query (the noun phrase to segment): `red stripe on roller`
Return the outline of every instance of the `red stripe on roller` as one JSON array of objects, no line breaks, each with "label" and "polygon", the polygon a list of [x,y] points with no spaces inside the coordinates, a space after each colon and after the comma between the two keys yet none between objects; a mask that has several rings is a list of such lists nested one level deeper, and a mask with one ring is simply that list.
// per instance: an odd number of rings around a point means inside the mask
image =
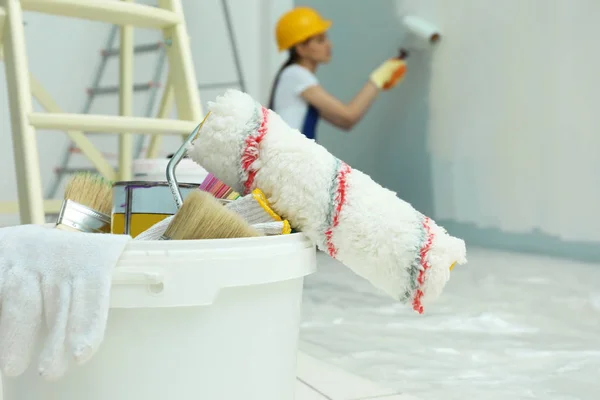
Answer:
[{"label": "red stripe on roller", "polygon": [[[434,235],[429,224],[430,220],[429,217],[425,217],[422,223],[423,228],[426,234],[426,239],[421,247],[420,252],[420,263],[423,269],[420,269],[417,281],[420,286],[424,284],[426,272],[431,267],[426,258],[431,248],[434,236]],[[413,309],[419,313],[422,314],[424,310],[421,300],[424,294],[420,287],[416,291],[415,296],[413,300]]]},{"label": "red stripe on roller", "polygon": [[347,176],[351,171],[350,166],[342,162],[337,175],[337,189],[333,200],[335,205],[333,218],[332,219],[332,223],[330,227],[325,233],[327,244],[328,252],[331,257],[335,258],[337,254],[338,250],[332,242],[333,233],[333,229],[339,225],[339,220],[342,209],[346,202],[346,196],[348,187]]},{"label": "red stripe on roller", "polygon": [[268,111],[265,107],[261,107],[262,121],[260,126],[257,131],[257,134],[248,136],[245,140],[245,145],[241,158],[241,165],[243,170],[249,175],[244,183],[245,195],[251,192],[257,170],[251,169],[252,165],[259,157],[259,148],[260,144],[267,132],[268,116]]}]

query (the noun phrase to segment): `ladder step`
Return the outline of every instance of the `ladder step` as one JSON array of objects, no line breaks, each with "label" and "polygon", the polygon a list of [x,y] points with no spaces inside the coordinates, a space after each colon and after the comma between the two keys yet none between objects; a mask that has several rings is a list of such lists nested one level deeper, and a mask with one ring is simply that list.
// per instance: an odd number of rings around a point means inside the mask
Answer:
[{"label": "ladder step", "polygon": [[231,86],[240,86],[240,82],[238,81],[235,81],[231,82],[214,83],[208,84],[200,84],[198,85],[198,89],[209,89],[226,87]]},{"label": "ladder step", "polygon": [[59,113],[34,112],[29,115],[29,123],[39,129],[70,131],[69,130],[88,132],[119,133],[163,134],[174,135],[191,134],[199,122],[173,119],[165,119],[103,115]]},{"label": "ladder step", "polygon": [[151,28],[160,29],[172,26],[183,22],[181,17],[176,13],[159,8],[135,3],[105,0],[21,0],[22,9],[29,11],[34,11],[53,15],[85,19],[119,25],[129,25],[141,28]]},{"label": "ladder step", "polygon": [[[89,88],[87,90],[88,95],[92,95],[111,94],[119,92],[119,86],[109,86],[105,87]],[[160,87],[159,83],[150,82],[148,83],[144,83],[134,84],[133,89],[134,92],[146,91],[154,87]]]},{"label": "ladder step", "polygon": [[[139,54],[143,53],[147,53],[155,51],[159,49],[164,45],[160,42],[155,43],[138,45],[134,46],[134,53]],[[102,56],[108,57],[109,56],[116,56],[120,55],[120,48],[112,48],[114,49],[102,50]]]},{"label": "ladder step", "polygon": [[71,168],[67,167],[63,168],[58,167],[54,170],[56,174],[64,173],[62,174],[71,174],[83,172],[96,173],[97,169],[92,167],[86,168],[75,168],[71,167]]}]

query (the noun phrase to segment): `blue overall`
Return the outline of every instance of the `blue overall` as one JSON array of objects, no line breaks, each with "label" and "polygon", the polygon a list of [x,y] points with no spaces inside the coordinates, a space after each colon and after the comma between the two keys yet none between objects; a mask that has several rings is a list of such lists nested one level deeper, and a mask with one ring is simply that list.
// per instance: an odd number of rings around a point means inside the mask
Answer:
[{"label": "blue overall", "polygon": [[319,111],[313,106],[309,104],[308,108],[301,131],[307,138],[316,140],[316,130],[318,122],[320,118]]}]

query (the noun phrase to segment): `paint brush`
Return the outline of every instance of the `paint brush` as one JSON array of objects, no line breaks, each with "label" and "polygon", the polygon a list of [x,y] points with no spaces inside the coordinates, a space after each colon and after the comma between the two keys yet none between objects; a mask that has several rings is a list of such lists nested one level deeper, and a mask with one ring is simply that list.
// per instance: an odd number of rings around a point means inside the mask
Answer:
[{"label": "paint brush", "polygon": [[[233,201],[229,201],[223,206],[224,199],[217,199],[221,206],[236,213],[242,217],[246,223],[263,235],[267,236],[287,234],[291,234],[291,227],[289,221],[283,219],[273,211],[265,195],[258,189],[254,189],[252,193]],[[158,240],[164,233],[175,216],[170,216],[157,223],[136,237],[136,240]],[[202,191],[204,194],[209,192]]]},{"label": "paint brush", "polygon": [[238,214],[224,207],[219,200],[209,193],[201,190],[197,190],[189,194],[184,201],[181,207],[173,217],[169,225],[162,236],[160,240],[184,240],[207,239],[236,238],[262,236],[260,232],[253,228]]},{"label": "paint brush", "polygon": [[63,230],[96,233],[110,233],[112,200],[112,183],[98,174],[85,173],[74,174],[67,183],[64,195],[64,200],[62,204],[56,224],[56,228]]}]

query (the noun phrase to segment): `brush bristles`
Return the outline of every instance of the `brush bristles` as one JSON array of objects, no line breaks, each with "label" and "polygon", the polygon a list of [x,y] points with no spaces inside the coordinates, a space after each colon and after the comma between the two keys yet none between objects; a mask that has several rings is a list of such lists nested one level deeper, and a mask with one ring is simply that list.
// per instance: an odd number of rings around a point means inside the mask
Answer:
[{"label": "brush bristles", "polygon": [[64,198],[71,200],[90,208],[96,211],[107,215],[111,215],[112,205],[112,183],[98,174],[84,173],[79,173],[72,176],[66,185]]},{"label": "brush bristles", "polygon": [[258,231],[250,226],[241,216],[234,212],[225,208],[215,197],[208,193],[200,190],[196,190],[188,195],[182,206],[175,215],[166,230],[164,236],[174,240],[216,239],[225,238],[237,238],[263,236]]}]

